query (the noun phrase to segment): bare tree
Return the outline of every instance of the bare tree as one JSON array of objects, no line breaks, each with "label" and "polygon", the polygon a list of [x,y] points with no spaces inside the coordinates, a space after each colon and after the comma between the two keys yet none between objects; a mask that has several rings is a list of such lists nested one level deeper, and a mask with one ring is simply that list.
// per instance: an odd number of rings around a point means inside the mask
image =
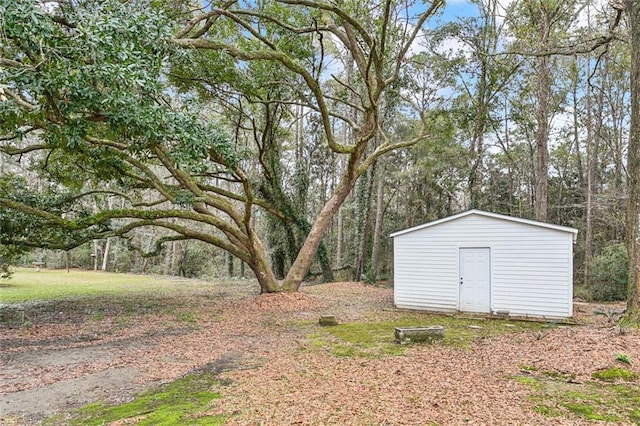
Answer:
[{"label": "bare tree", "polygon": [[626,225],[627,239],[627,249],[629,257],[628,291],[627,298],[627,309],[626,316],[629,321],[636,323],[640,322],[640,0],[624,0],[623,5],[627,20],[629,43],[631,55],[630,83],[631,97],[631,117],[629,134],[628,157],[627,163],[629,196],[628,200]]}]

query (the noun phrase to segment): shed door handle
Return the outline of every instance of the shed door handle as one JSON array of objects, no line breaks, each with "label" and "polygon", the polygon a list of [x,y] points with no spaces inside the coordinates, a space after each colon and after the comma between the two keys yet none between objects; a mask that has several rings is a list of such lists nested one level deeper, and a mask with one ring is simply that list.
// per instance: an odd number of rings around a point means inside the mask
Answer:
[{"label": "shed door handle", "polygon": [[461,277],[460,280],[460,285],[463,285],[463,277]]}]

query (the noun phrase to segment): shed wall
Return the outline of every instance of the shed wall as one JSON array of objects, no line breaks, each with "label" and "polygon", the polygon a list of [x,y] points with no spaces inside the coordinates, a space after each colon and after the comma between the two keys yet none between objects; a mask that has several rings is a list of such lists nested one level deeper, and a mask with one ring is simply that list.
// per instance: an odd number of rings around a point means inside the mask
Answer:
[{"label": "shed wall", "polygon": [[513,315],[544,317],[568,317],[572,315],[572,235],[567,232],[478,215],[471,215],[394,237],[394,298],[396,306],[403,308],[443,311],[454,311],[458,309],[459,283],[459,249],[466,247],[487,247],[491,249],[491,311],[508,310]]}]

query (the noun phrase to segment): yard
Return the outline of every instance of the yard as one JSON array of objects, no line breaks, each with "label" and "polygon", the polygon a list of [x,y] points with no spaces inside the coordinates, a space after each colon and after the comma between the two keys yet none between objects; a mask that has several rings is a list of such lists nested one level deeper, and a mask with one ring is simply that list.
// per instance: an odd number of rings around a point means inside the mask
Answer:
[{"label": "yard", "polygon": [[[640,371],[640,330],[619,328],[609,319],[622,305],[598,306],[577,302],[575,318],[579,325],[445,316],[395,310],[392,289],[355,283],[336,283],[307,286],[298,294],[258,295],[256,283],[245,281],[214,282],[93,272],[22,270],[0,285],[0,424],[15,425],[97,424],[344,425],[456,425],[460,424],[511,425],[640,424],[640,388],[635,380]],[[446,336],[442,343],[399,346],[392,341],[395,325],[444,325]],[[341,325],[323,328],[316,323],[321,314],[335,314]]]}]

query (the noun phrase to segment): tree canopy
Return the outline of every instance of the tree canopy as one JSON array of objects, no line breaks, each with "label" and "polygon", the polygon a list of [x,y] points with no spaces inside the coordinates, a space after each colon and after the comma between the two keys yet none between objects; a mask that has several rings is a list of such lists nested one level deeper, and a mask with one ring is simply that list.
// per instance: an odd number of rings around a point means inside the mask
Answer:
[{"label": "tree canopy", "polygon": [[[48,4],[35,1],[3,2],[2,91],[1,115],[4,153],[19,159],[27,174],[4,173],[0,205],[9,217],[0,234],[2,245],[70,249],[94,239],[129,235],[135,228],[160,227],[168,232],[157,238],[148,254],[155,253],[165,242],[192,238],[217,246],[242,260],[254,271],[263,291],[296,290],[309,269],[331,220],[359,178],[378,157],[390,151],[417,143],[428,134],[420,118],[408,139],[393,140],[379,126],[384,95],[395,90],[410,47],[428,19],[443,3],[436,1],[414,17],[408,6],[389,1],[376,5],[356,1],[337,6],[320,2],[278,1],[252,3],[214,2],[206,10],[178,4],[168,6],[111,0]],[[328,198],[311,221],[294,210],[279,172],[287,154],[280,136],[291,122],[291,105],[318,120],[318,137],[329,156],[344,156],[346,164],[336,187],[327,193]],[[281,287],[269,264],[265,243],[255,230],[255,216],[266,213],[285,224],[293,224],[301,236],[290,243],[295,255]],[[353,73],[347,80],[332,72],[330,62],[352,63]],[[95,209],[97,196],[115,199],[114,208]],[[338,127],[348,129],[348,138],[337,138]]]}]

